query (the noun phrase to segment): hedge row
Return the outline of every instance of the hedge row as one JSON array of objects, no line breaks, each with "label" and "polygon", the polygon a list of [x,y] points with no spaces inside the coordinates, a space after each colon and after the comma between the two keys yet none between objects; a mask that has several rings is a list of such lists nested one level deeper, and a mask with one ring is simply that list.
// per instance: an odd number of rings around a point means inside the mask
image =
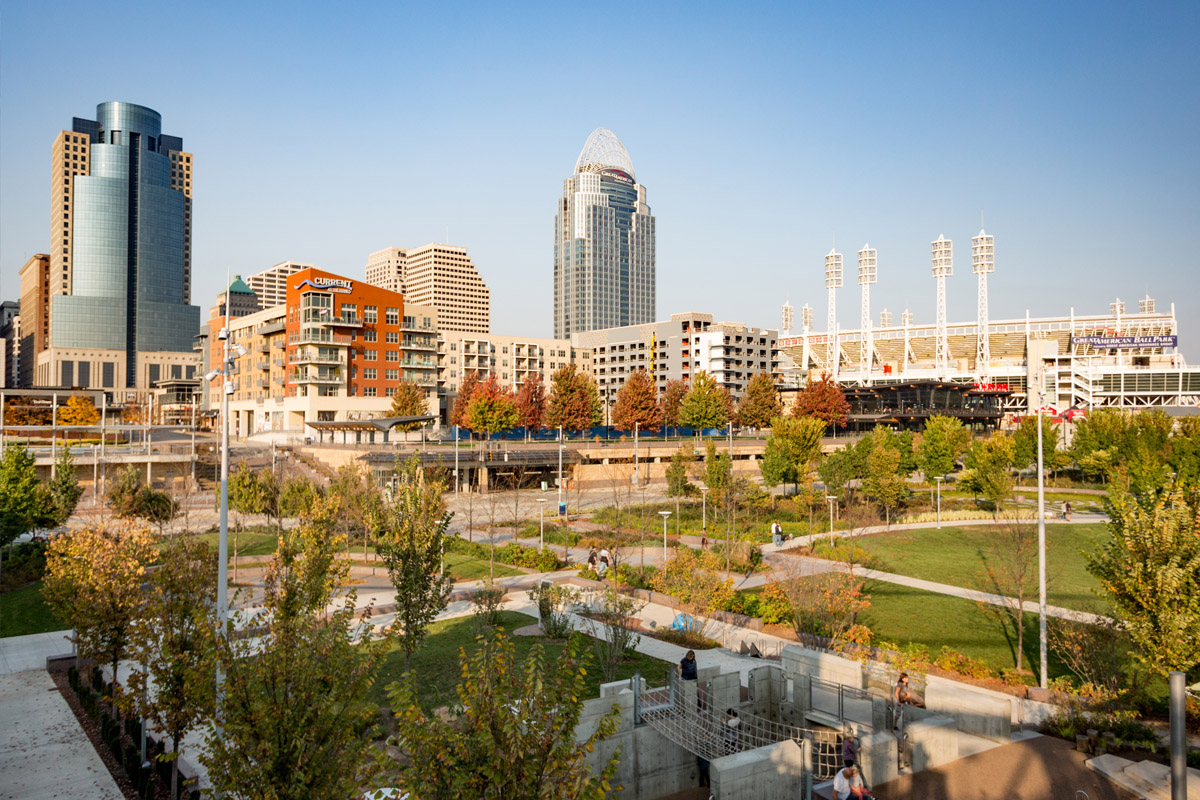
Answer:
[{"label": "hedge row", "polygon": [[[539,552],[537,548],[527,547],[510,541],[505,546],[494,548],[494,557],[497,562],[523,568],[533,569],[539,572],[551,572],[560,569],[564,564],[555,553],[548,549]],[[491,556],[493,548],[485,544],[470,542],[454,536],[450,541],[450,551],[470,556],[482,560],[488,560]]]}]

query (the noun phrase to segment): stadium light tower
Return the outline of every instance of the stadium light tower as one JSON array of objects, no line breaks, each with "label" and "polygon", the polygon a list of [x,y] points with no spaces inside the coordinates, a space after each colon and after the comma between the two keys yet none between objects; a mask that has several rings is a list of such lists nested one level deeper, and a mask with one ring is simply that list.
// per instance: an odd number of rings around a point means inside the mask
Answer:
[{"label": "stadium light tower", "polygon": [[880,320],[881,328],[891,328],[893,321],[893,314],[885,308],[881,311]]},{"label": "stadium light tower", "polygon": [[794,325],[794,307],[786,300],[782,307],[782,332],[785,336],[789,335]]},{"label": "stadium light tower", "polygon": [[952,242],[941,235],[932,243],[932,276],[937,280],[937,326],[935,358],[938,376],[944,379],[948,377],[950,358],[946,313],[945,279],[951,276],[953,271],[953,251]]},{"label": "stadium light tower", "polygon": [[910,341],[910,328],[914,320],[914,315],[906,308],[902,313],[901,318],[904,331],[904,351],[901,372],[907,372],[907,366],[910,362],[915,360],[912,356]]},{"label": "stadium light tower", "polygon": [[830,252],[825,258],[825,283],[828,294],[828,310],[827,314],[828,326],[826,367],[830,372],[832,377],[836,380],[840,361],[837,339],[836,312],[836,289],[843,287],[843,256],[832,248]]},{"label": "stadium light tower", "polygon": [[812,307],[805,303],[801,310],[801,321],[803,341],[803,349],[802,356],[803,360],[802,369],[807,373],[811,359],[811,354],[809,337],[814,321]]},{"label": "stadium light tower", "polygon": [[1119,318],[1121,316],[1125,313],[1126,307],[1125,303],[1118,298],[1117,297],[1113,303],[1110,303],[1110,314]]},{"label": "stadium light tower", "polygon": [[977,331],[976,374],[980,379],[986,375],[990,360],[990,351],[988,331],[988,302],[987,287],[988,275],[994,271],[994,237],[988,234],[981,228],[979,234],[972,238],[972,269],[978,280],[977,311]]},{"label": "stadium light tower", "polygon": [[858,251],[858,282],[861,288],[861,332],[862,342],[860,366],[860,379],[869,385],[874,350],[871,332],[870,305],[870,286],[877,282],[877,251],[864,244],[864,248]]},{"label": "stadium light tower", "polygon": [[1155,300],[1153,299],[1147,294],[1145,298],[1139,301],[1139,314],[1151,314],[1155,313]]}]

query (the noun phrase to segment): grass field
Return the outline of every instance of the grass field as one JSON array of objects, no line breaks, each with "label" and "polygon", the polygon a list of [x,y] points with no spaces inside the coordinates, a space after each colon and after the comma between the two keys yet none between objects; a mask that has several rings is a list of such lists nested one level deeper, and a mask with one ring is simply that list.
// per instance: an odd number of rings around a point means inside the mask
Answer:
[{"label": "grass field", "polygon": [[[989,536],[994,536],[995,530],[988,526],[944,527],[940,529],[926,528],[857,537],[854,542],[869,553],[878,569],[894,573],[961,587],[978,588]],[[1092,610],[1103,607],[1103,601],[1095,594],[1098,584],[1086,569],[1086,555],[1108,536],[1105,523],[1089,524],[1051,524],[1046,526],[1048,603],[1080,610]],[[829,554],[828,545],[818,544],[817,554]]]},{"label": "grass field", "polygon": [[42,582],[38,581],[22,588],[0,595],[0,637],[9,637],[62,630],[68,627],[65,623],[58,619],[44,602],[42,596]]},{"label": "grass field", "polygon": [[[457,699],[455,688],[460,680],[459,649],[464,648],[469,655],[477,650],[475,622],[472,615],[436,622],[431,625],[425,644],[412,657],[412,669],[420,691],[422,706],[427,710],[450,704]],[[386,687],[405,673],[403,651],[397,648],[389,653],[374,687],[374,699],[380,705],[387,705]],[[555,659],[565,646],[563,642],[546,641],[538,637],[512,636],[518,663],[523,661],[535,644],[542,643],[547,661]],[[668,665],[664,662],[638,653],[635,658],[621,665],[619,680],[630,677],[639,670],[649,676],[659,676]],[[535,623],[536,619],[517,612],[505,611],[501,613],[501,625],[510,637],[514,630]],[[604,680],[600,669],[593,661],[587,672],[588,686],[586,697],[598,697],[600,683]]]},{"label": "grass field", "polygon": [[[277,543],[277,534],[273,532],[267,532],[246,530],[240,533],[235,533],[231,526],[228,536],[229,557],[234,557],[234,543],[236,538],[238,557],[270,555],[276,551]],[[197,538],[216,550],[218,544],[218,532],[198,533]]]}]

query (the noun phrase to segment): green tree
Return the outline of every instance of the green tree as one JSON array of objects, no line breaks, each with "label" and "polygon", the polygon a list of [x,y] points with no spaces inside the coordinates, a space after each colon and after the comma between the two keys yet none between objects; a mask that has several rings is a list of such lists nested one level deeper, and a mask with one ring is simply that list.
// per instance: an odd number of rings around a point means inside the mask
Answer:
[{"label": "green tree", "polygon": [[760,467],[765,484],[770,487],[785,483],[792,483],[798,492],[800,483],[811,470],[814,462],[820,457],[821,441],[826,429],[825,422],[813,417],[791,417],[777,416],[770,421],[771,431],[767,438],[762,461]]},{"label": "green tree", "polygon": [[599,424],[602,419],[602,406],[598,390],[594,381],[574,364],[566,364],[554,373],[551,380],[552,391],[546,420],[547,426],[553,428],[562,427],[566,430],[581,431]]},{"label": "green tree", "polygon": [[1186,491],[1173,480],[1160,491],[1143,497],[1141,503],[1126,492],[1113,492],[1106,503],[1111,537],[1088,558],[1088,570],[1099,580],[1103,592],[1117,610],[1121,622],[1139,648],[1137,655],[1149,671],[1164,676],[1171,670],[1191,671],[1200,660],[1200,502],[1194,492]]},{"label": "green tree", "polygon": [[[1022,420],[1018,428],[1013,432],[1014,452],[1013,464],[1016,469],[1022,470],[1036,464],[1037,454],[1037,415],[1027,415]],[[1044,464],[1049,462],[1049,455],[1057,449],[1059,438],[1059,428],[1047,415],[1042,415],[1043,458]]]},{"label": "green tree", "polygon": [[518,410],[519,424],[525,428],[527,432],[534,432],[543,428],[547,410],[547,401],[545,388],[540,371],[530,371],[526,376],[516,396],[515,401]]},{"label": "green tree", "polygon": [[1200,417],[1184,417],[1179,420],[1178,430],[1168,440],[1165,454],[1167,462],[1176,474],[1179,485],[1188,488],[1193,488],[1200,484]]},{"label": "green tree", "polygon": [[457,688],[458,701],[449,720],[421,708],[421,688],[411,672],[388,688],[407,764],[400,774],[400,786],[417,798],[478,798],[482,800],[602,800],[614,790],[609,782],[616,771],[618,754],[612,754],[598,774],[593,774],[585,756],[615,732],[619,713],[616,707],[600,716],[590,734],[581,740],[576,737],[586,692],[587,646],[579,635],[571,638],[555,662],[547,661],[541,644],[537,644],[519,665],[513,644],[502,632],[481,639],[481,646],[471,657],[460,651],[462,681]]},{"label": "green tree", "polygon": [[[1111,476],[1111,470],[1121,463],[1122,450],[1127,438],[1130,426],[1129,414],[1123,410],[1115,408],[1099,408],[1090,411],[1086,417],[1076,425],[1070,448],[1072,456],[1083,471],[1100,477],[1106,481]],[[1088,458],[1102,452],[1105,454],[1094,459]],[[1098,472],[1099,468],[1106,468],[1103,473]]]},{"label": "green tree", "polygon": [[472,396],[476,387],[480,381],[480,373],[476,370],[464,371],[463,377],[456,392],[450,418],[451,425],[469,429],[467,422],[467,411]]},{"label": "green tree", "polygon": [[73,456],[68,448],[64,448],[58,458],[54,474],[47,486],[48,507],[46,513],[53,525],[64,525],[75,511],[83,491],[77,479]]},{"label": "green tree", "polygon": [[828,493],[839,495],[847,488],[850,482],[858,477],[854,449],[850,447],[845,447],[830,453],[820,461],[817,469],[818,474]]},{"label": "green tree", "polygon": [[618,392],[616,402],[612,412],[613,423],[622,430],[634,430],[636,424],[643,431],[659,428],[662,424],[662,411],[657,399],[657,391],[654,381],[644,369],[636,369],[628,376]]},{"label": "green tree", "polygon": [[445,537],[450,518],[442,498],[445,486],[442,482],[428,481],[415,454],[397,474],[397,488],[391,504],[387,509],[377,549],[388,570],[389,577],[396,591],[395,618],[396,632],[405,654],[405,670],[409,669],[411,656],[423,643],[429,625],[447,605],[453,582],[439,567],[445,545]]},{"label": "green tree", "polygon": [[700,429],[724,427],[731,417],[731,400],[726,389],[718,384],[706,371],[700,371],[695,376],[688,392],[681,404],[679,412],[679,421],[682,426]]},{"label": "green tree", "polygon": [[171,796],[177,798],[179,745],[183,738],[213,712],[217,621],[214,614],[218,573],[216,553],[204,543],[191,537],[173,537],[163,549],[161,566],[151,574],[144,608],[131,640],[130,659],[133,665],[128,684],[128,706],[172,740],[171,751],[159,757],[172,763]]},{"label": "green tree", "polygon": [[305,800],[316,797],[349,797],[359,795],[381,767],[372,739],[376,710],[369,695],[390,640],[372,638],[373,628],[355,614],[355,593],[352,589],[329,608],[335,586],[344,585],[349,567],[335,558],[345,541],[333,530],[332,519],[340,512],[336,498],[316,500],[311,514],[298,526],[285,531],[264,579],[264,611],[256,620],[261,632],[255,640],[233,637],[219,639],[217,657],[224,679],[220,719],[209,717],[201,757],[217,794],[245,800]]},{"label": "green tree", "polygon": [[732,470],[731,459],[727,453],[719,451],[711,439],[706,442],[704,481],[708,489],[713,493],[715,498],[727,490],[731,484]]},{"label": "green tree", "polygon": [[993,504],[994,515],[998,516],[1003,501],[1012,495],[1013,483],[1011,472],[1013,462],[1014,444],[1012,436],[996,433],[989,438],[976,440],[966,456],[965,464],[971,476],[964,476],[964,483],[970,483],[975,490]]},{"label": "green tree", "polygon": [[782,414],[782,404],[775,386],[774,376],[767,372],[758,372],[748,382],[745,393],[738,407],[739,424],[760,430],[774,425],[774,420]]},{"label": "green tree", "polygon": [[0,547],[7,546],[19,536],[39,526],[44,519],[48,501],[45,490],[37,479],[35,458],[23,445],[7,445],[0,461]]},{"label": "green tree", "polygon": [[934,415],[927,420],[917,447],[917,459],[927,480],[946,475],[954,470],[958,459],[967,449],[971,438],[970,433],[958,418]]},{"label": "green tree", "polygon": [[285,479],[280,494],[280,510],[283,517],[298,518],[309,512],[314,501],[321,496],[321,491],[312,481],[302,475],[293,475]]},{"label": "green tree", "polygon": [[660,405],[663,415],[663,422],[664,426],[676,427],[680,425],[679,418],[680,408],[688,389],[681,380],[676,379],[667,382],[661,394]]},{"label": "green tree", "polygon": [[889,447],[884,441],[875,441],[867,459],[867,476],[864,482],[864,492],[872,497],[884,508],[887,525],[890,530],[890,516],[893,510],[897,508],[908,492],[906,483],[899,471],[901,456],[898,448]]},{"label": "green tree", "polygon": [[674,548],[671,556],[650,579],[653,589],[676,599],[678,606],[690,620],[690,628],[692,633],[702,633],[706,616],[713,609],[726,608],[733,597],[733,579],[720,577],[720,560],[713,551],[701,551],[688,547]]},{"label": "green tree", "polygon": [[796,394],[795,402],[791,410],[792,415],[798,417],[816,417],[830,426],[845,425],[848,419],[849,404],[841,387],[828,373],[822,373],[818,381],[809,383],[807,387]]},{"label": "green tree", "polygon": [[692,459],[692,455],[685,453],[681,447],[672,456],[671,462],[665,472],[667,483],[667,495],[673,497],[686,496],[692,492],[694,488],[688,479],[688,464]]},{"label": "green tree", "polygon": [[[397,384],[389,412],[389,416],[400,417],[407,417],[424,416],[429,413],[428,402],[425,391],[416,382],[408,380],[402,380]],[[406,432],[420,429],[423,423],[419,422],[412,422],[395,425],[397,429]]]},{"label": "green tree", "polygon": [[113,702],[120,696],[119,664],[126,657],[133,627],[140,615],[144,596],[142,587],[147,568],[157,556],[154,538],[148,530],[138,527],[105,528],[88,526],[55,536],[48,545],[44,598],[60,619],[68,622],[74,630],[74,639],[80,656],[111,666],[113,680]]},{"label": "green tree", "polygon": [[509,430],[516,426],[519,420],[518,411],[510,391],[500,386],[495,374],[490,372],[477,386],[473,392],[466,412],[466,426],[473,431],[487,435],[498,433]]},{"label": "green tree", "polygon": [[125,520],[142,519],[158,527],[161,533],[164,529],[178,514],[178,506],[170,495],[143,484],[140,470],[135,465],[130,464],[120,470],[110,484],[107,495],[108,502],[115,516]]}]

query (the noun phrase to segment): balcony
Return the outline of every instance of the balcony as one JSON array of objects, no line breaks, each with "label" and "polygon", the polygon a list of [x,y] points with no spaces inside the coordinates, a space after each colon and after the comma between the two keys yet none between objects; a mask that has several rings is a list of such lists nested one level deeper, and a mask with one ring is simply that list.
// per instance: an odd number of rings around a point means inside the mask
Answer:
[{"label": "balcony", "polygon": [[270,361],[267,359],[260,359],[256,361],[256,368],[260,370],[270,370]]},{"label": "balcony", "polygon": [[433,369],[439,366],[433,361],[429,360],[406,359],[399,362],[400,366],[411,368],[418,368]]},{"label": "balcony", "polygon": [[290,344],[300,344],[311,343],[341,346],[347,346],[351,344],[350,337],[346,335],[337,335],[323,330],[312,328],[306,328],[288,338]]},{"label": "balcony", "polygon": [[340,356],[300,351],[292,354],[288,360],[288,365],[316,364],[321,365],[335,365],[340,366],[344,363]]},{"label": "balcony", "polygon": [[436,332],[436,327],[433,325],[421,325],[413,324],[406,320],[401,326],[401,331],[406,332],[432,333]]},{"label": "balcony", "polygon": [[401,377],[402,379],[423,388],[436,388],[438,382],[433,378],[424,376],[412,375],[407,373]]},{"label": "balcony", "polygon": [[287,343],[286,338],[287,337],[280,336],[272,338],[271,342],[272,348],[281,349],[285,348]]},{"label": "balcony", "polygon": [[360,328],[364,325],[364,320],[356,316],[351,316],[343,315],[339,316],[325,315],[317,315],[312,319],[307,322],[333,327],[345,327]]},{"label": "balcony", "polygon": [[327,372],[315,371],[305,372],[301,371],[293,374],[291,377],[291,383],[303,385],[304,384],[333,384],[340,385],[344,382],[340,371],[333,371]]},{"label": "balcony", "polygon": [[272,334],[280,333],[284,331],[286,326],[284,320],[281,318],[260,326],[256,331],[259,336],[266,336]]},{"label": "balcony", "polygon": [[276,377],[272,379],[272,384],[276,386],[280,386],[281,387],[286,385],[286,380],[282,377]]},{"label": "balcony", "polygon": [[272,365],[275,367],[280,367],[284,366],[285,362],[284,357],[277,357],[272,359]]},{"label": "balcony", "polygon": [[432,352],[436,352],[436,340],[428,338],[413,338],[405,337],[401,346],[403,350],[420,350]]},{"label": "balcony", "polygon": [[266,341],[262,341],[256,346],[255,350],[259,353],[268,353],[270,348],[270,343]]}]

